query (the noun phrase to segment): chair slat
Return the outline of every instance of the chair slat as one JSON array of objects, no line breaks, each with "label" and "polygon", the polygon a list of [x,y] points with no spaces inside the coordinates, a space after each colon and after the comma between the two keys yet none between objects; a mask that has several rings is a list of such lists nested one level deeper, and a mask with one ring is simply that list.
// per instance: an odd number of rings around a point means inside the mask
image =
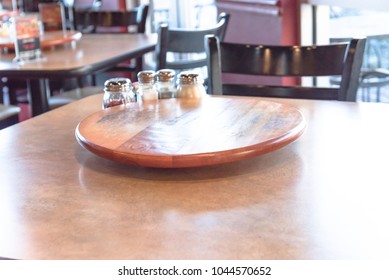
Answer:
[{"label": "chair slat", "polygon": [[[366,39],[352,39],[348,44],[337,44],[317,46],[276,46],[254,45],[221,42],[216,36],[207,35],[205,41],[207,57],[208,75],[208,90],[210,94],[251,95],[273,97],[338,100],[343,101],[356,101],[356,95],[358,87]],[[304,77],[337,76],[341,78],[340,86],[336,88],[330,86],[321,88],[313,87],[307,88],[299,86],[279,86],[257,85],[232,85],[222,82],[222,73],[228,73],[271,77]]]},{"label": "chair slat", "polygon": [[[204,40],[204,36],[208,34],[213,34],[223,40],[227,29],[229,19],[229,15],[225,13],[221,13],[218,18],[218,22],[215,26],[205,29],[183,29],[171,28],[166,24],[161,24],[159,30],[156,51],[157,62],[156,69],[161,69],[166,68],[184,70],[206,66]],[[188,59],[180,59],[178,58],[171,62],[167,58],[167,53],[172,53],[178,56],[186,56],[195,54],[200,55],[199,58],[195,57]]]}]

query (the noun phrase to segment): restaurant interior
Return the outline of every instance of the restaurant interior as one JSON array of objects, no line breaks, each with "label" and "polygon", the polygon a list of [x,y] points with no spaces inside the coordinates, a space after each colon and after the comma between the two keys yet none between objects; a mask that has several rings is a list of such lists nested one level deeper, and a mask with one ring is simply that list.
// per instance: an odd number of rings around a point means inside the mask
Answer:
[{"label": "restaurant interior", "polygon": [[0,260],[5,259],[384,259],[389,249],[387,160],[389,156],[389,131],[385,120],[389,118],[389,5],[386,1],[307,0],[125,0],[2,0],[0,4],[0,190]]}]

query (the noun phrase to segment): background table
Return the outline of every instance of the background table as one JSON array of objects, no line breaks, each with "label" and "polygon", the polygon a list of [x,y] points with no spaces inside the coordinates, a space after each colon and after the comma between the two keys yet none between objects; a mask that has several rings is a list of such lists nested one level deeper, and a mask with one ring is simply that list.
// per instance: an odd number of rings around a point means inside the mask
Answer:
[{"label": "background table", "polygon": [[79,41],[66,45],[57,47],[43,51],[43,59],[35,62],[20,64],[12,62],[14,54],[0,54],[0,75],[11,78],[15,77],[20,78],[22,77],[30,81],[30,97],[32,109],[32,113],[34,116],[49,110],[46,91],[46,86],[43,79],[58,78],[62,79],[75,77],[79,77],[87,75],[110,68],[121,62],[144,55],[144,54],[154,50],[157,38],[155,34],[150,35],[140,34],[85,34]]},{"label": "background table", "polygon": [[298,140],[281,149],[259,157],[212,167],[180,169],[158,169],[128,166],[103,159],[82,148],[76,141],[75,128],[82,119],[100,109],[102,96],[96,95],[73,103],[0,131],[0,256],[21,259],[364,259],[387,259],[389,248],[389,226],[388,213],[389,179],[387,172],[389,153],[389,132],[386,127],[389,116],[389,104],[352,103],[331,101],[272,100],[297,107],[304,115],[307,122],[306,131]]}]

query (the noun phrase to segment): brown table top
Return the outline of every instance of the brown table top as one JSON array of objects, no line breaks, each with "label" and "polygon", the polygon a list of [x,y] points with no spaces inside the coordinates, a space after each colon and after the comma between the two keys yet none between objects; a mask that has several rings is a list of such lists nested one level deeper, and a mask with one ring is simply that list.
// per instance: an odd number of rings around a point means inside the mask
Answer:
[{"label": "brown table top", "polygon": [[387,127],[389,116],[389,105],[322,101],[275,99],[275,101],[298,108],[306,118],[307,127],[303,135],[294,142],[280,149],[258,157],[211,167],[176,169],[160,169],[128,166],[98,157],[80,146],[75,137],[76,126],[83,119],[101,108],[102,95],[97,95],[76,102],[36,117],[12,127],[0,131],[0,257],[30,259],[386,259],[389,248],[389,218],[387,161],[389,157],[389,133]]}]

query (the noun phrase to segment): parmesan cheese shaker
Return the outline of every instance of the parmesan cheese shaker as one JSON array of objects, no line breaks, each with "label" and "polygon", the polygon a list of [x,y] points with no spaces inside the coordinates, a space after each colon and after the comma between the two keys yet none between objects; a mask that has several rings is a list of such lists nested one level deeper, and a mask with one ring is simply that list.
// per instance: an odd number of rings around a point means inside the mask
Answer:
[{"label": "parmesan cheese shaker", "polygon": [[205,96],[206,96],[206,92],[205,88],[203,84],[204,82],[200,75],[196,73],[192,72],[183,72],[178,75],[177,82],[177,89],[176,94],[177,98],[201,98]]}]

